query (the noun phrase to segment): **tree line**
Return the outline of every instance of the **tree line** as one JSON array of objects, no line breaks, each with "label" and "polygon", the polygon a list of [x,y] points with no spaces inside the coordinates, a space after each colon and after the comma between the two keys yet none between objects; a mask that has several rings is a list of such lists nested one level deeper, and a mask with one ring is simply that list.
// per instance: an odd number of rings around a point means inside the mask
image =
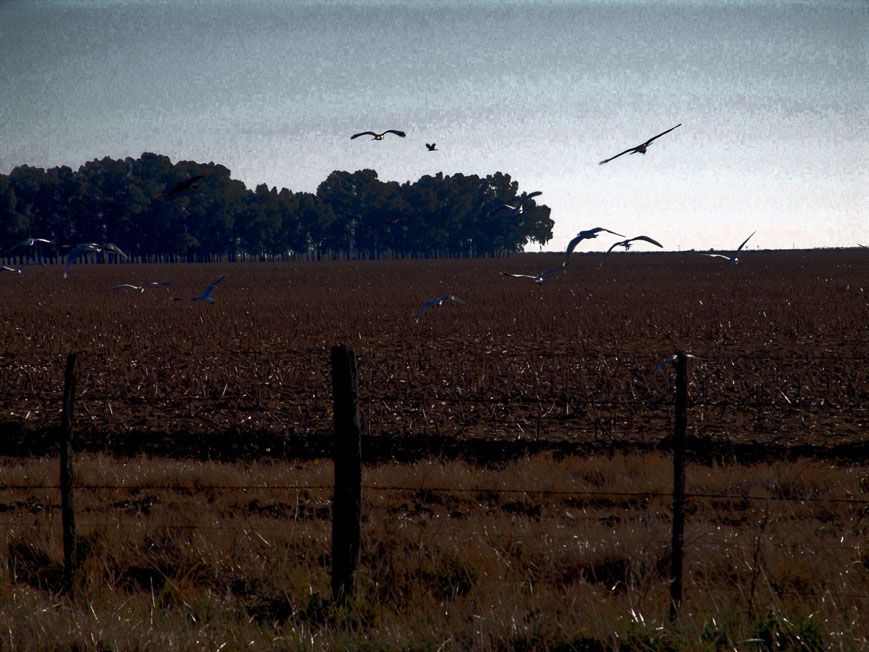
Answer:
[{"label": "tree line", "polygon": [[[0,252],[29,237],[46,238],[60,244],[113,242],[132,257],[173,256],[189,261],[204,260],[217,256],[278,257],[288,255],[341,256],[376,258],[388,253],[397,256],[485,256],[519,251],[530,242],[544,244],[553,237],[549,208],[518,192],[518,183],[500,171],[483,177],[463,174],[424,176],[414,182],[380,181],[375,170],[334,171],[318,186],[316,194],[260,185],[250,191],[241,180],[232,179],[230,170],[219,164],[182,161],[173,164],[167,156],[144,152],[139,158],[93,160],[74,170],[66,166],[45,169],[23,165],[0,177]],[[178,183],[204,174],[203,179],[179,192],[170,192]],[[493,211],[502,203],[515,207]]]}]

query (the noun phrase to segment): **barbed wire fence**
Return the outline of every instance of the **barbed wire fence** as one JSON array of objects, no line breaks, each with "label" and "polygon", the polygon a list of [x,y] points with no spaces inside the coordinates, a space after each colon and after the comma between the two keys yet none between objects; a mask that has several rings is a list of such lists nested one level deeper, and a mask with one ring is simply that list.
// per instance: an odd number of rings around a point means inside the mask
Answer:
[{"label": "barbed wire fence", "polygon": [[[73,498],[77,491],[141,492],[146,491],[247,491],[332,493],[332,595],[338,603],[352,594],[361,543],[362,493],[427,493],[512,494],[571,497],[589,499],[616,498],[646,500],[672,500],[673,530],[669,540],[656,540],[656,544],[670,544],[670,573],[671,619],[677,619],[682,597],[683,558],[686,544],[694,549],[734,547],[749,549],[754,543],[686,540],[684,533],[685,506],[688,501],[712,500],[768,503],[773,502],[821,504],[841,503],[856,507],[864,517],[869,500],[853,496],[765,496],[746,493],[686,492],[684,469],[688,409],[732,408],[734,403],[725,399],[693,399],[687,394],[689,386],[687,356],[680,351],[674,356],[676,381],[665,388],[675,390],[675,405],[666,395],[649,400],[572,400],[574,408],[586,408],[584,417],[601,420],[591,411],[627,407],[635,412],[651,407],[674,433],[667,443],[674,456],[674,488],[673,492],[557,490],[530,487],[508,488],[497,486],[451,487],[435,486],[409,487],[362,483],[361,432],[360,404],[366,412],[388,402],[419,400],[423,415],[427,404],[492,406],[491,397],[413,395],[412,391],[402,395],[359,396],[354,352],[340,347],[332,348],[332,396],[323,396],[322,387],[316,390],[320,395],[312,399],[317,408],[328,413],[331,400],[335,429],[335,441],[345,441],[345,446],[335,445],[335,484],[190,485],[186,484],[92,484],[75,481],[74,456],[76,392],[78,364],[74,353],[67,358],[60,432],[60,484],[2,483],[0,491],[60,491],[60,505],[50,503],[45,509],[61,511],[64,553],[64,591],[71,593],[78,570],[76,528],[140,528],[174,530],[219,528],[224,529],[244,528],[265,533],[273,530],[260,524],[191,525],[175,523],[125,523],[118,521],[77,520]],[[156,405],[171,409],[188,401],[210,404],[226,400],[225,394],[212,398],[204,388],[200,396],[134,396],[117,387],[117,394],[99,396],[98,401],[128,401],[152,410]],[[840,405],[814,396],[792,400],[784,395],[783,410],[806,408],[810,415],[823,407],[834,410],[855,406],[847,401]],[[500,398],[539,407],[545,404],[542,399],[517,396]],[[737,403],[741,406],[769,407],[767,398],[754,397]],[[23,521],[19,517],[0,519],[0,524],[7,527]],[[869,599],[869,594],[858,593],[841,596],[862,600]],[[335,383],[344,383],[344,398],[339,400]],[[866,412],[864,406],[855,417],[858,427]],[[48,402],[48,396],[34,390],[32,396]],[[92,422],[97,421],[91,411],[78,402]],[[861,403],[859,390],[852,398]],[[346,362],[336,365],[336,355]],[[259,397],[256,404],[262,406],[263,398]]]}]

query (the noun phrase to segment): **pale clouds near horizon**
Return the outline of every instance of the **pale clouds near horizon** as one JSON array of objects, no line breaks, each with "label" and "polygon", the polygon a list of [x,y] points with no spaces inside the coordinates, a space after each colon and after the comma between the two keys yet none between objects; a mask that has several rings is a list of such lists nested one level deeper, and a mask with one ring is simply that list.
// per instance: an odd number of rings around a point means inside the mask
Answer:
[{"label": "pale clouds near horizon", "polygon": [[[181,160],[222,163],[251,188],[260,183],[310,192],[332,171],[374,168],[383,180],[414,180],[425,174],[506,172],[553,209],[555,238],[545,248],[559,250],[578,229],[601,225],[630,235],[648,233],[672,249],[734,247],[755,229],[752,246],[773,248],[850,245],[867,240],[867,131],[869,3],[855,2],[583,2],[303,2],[119,2],[86,0],[0,3],[0,173],[22,164],[77,167],[92,158],[138,156],[146,150]],[[680,122],[683,126],[654,144],[646,156],[627,156],[600,167],[597,162]],[[348,137],[357,130],[406,129],[408,138],[374,143]],[[440,152],[427,153],[423,143],[434,141]]]}]

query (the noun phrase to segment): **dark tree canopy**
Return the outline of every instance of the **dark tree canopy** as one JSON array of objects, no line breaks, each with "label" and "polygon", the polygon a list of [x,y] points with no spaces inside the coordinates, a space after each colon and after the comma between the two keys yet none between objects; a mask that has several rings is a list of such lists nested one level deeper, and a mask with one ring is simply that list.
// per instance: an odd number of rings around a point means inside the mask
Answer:
[{"label": "dark tree canopy", "polygon": [[387,252],[397,255],[444,255],[477,256],[519,251],[530,242],[546,243],[553,235],[549,208],[526,199],[522,211],[490,211],[502,202],[516,206],[525,198],[509,175],[498,172],[485,177],[439,174],[404,183],[380,181],[375,170],[334,171],[320,184],[315,194],[272,188],[262,184],[250,191],[221,164],[180,161],[174,164],[165,156],[145,152],[137,159],[103,159],[88,162],[75,171],[65,166],[46,170],[22,164],[7,175],[0,175],[0,252],[27,237],[48,238],[58,243],[113,242],[132,256],[173,255],[196,261],[213,256],[272,256],[304,254],[377,257]]}]

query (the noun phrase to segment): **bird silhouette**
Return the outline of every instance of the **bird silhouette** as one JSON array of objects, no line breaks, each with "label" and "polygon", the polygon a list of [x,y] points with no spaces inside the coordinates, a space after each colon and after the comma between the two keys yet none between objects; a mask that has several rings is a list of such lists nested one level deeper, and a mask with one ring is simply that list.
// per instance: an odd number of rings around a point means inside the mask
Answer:
[{"label": "bird silhouette", "polygon": [[416,321],[419,322],[427,308],[434,306],[439,306],[451,300],[461,304],[466,305],[466,302],[457,296],[455,295],[449,294],[426,301],[422,304],[419,309],[416,317]]},{"label": "bird silhouette", "polygon": [[351,136],[351,139],[354,139],[364,135],[371,135],[373,140],[384,140],[384,135],[391,133],[403,138],[407,135],[404,131],[390,129],[383,132],[379,133],[372,131],[366,131],[357,133]]},{"label": "bird silhouette", "polygon": [[629,250],[633,242],[638,241],[643,241],[648,242],[660,248],[663,248],[661,244],[655,240],[645,235],[641,235],[614,243],[606,252],[600,264],[602,266],[611,251],[619,246],[624,247],[625,250]]},{"label": "bird silhouette", "polygon": [[730,265],[734,266],[738,264],[739,260],[737,254],[753,236],[757,232],[755,231],[738,247],[732,256],[722,255],[724,254],[706,253],[701,254],[710,257],[718,258],[726,260]]},{"label": "bird silhouette", "polygon": [[10,247],[1,254],[0,257],[4,257],[11,252],[20,248],[31,248],[36,247],[41,244],[55,245],[55,242],[44,238],[34,238],[28,237]]},{"label": "bird silhouette", "polygon": [[548,269],[535,275],[527,274],[510,273],[501,271],[501,275],[516,278],[527,278],[532,280],[537,284],[542,284],[546,277],[555,272],[563,269],[563,265],[558,265],[558,266]]},{"label": "bird silhouette", "polygon": [[543,191],[535,191],[519,198],[519,202],[515,205],[503,203],[492,208],[488,213],[490,216],[501,211],[508,211],[513,215],[518,215],[522,213],[527,202],[537,196],[541,195]]},{"label": "bird silhouette", "polygon": [[672,131],[681,125],[681,122],[675,126],[651,138],[639,145],[628,149],[614,156],[599,162],[600,165],[607,163],[625,154],[637,154],[635,153],[645,154],[649,145],[658,138]]},{"label": "bird silhouette", "polygon": [[188,189],[196,186],[202,182],[206,178],[207,174],[198,174],[177,183],[163,193],[163,199],[169,199],[179,194]]},{"label": "bird silhouette", "polygon": [[81,243],[77,245],[67,254],[64,272],[64,278],[68,278],[70,268],[77,257],[83,254],[94,252],[95,253],[108,253],[120,256],[126,260],[127,256],[122,250],[112,243],[105,243],[101,244],[93,243]]},{"label": "bird silhouette", "polygon": [[605,232],[622,237],[626,237],[603,227],[596,227],[592,229],[581,231],[569,242],[565,252],[565,257],[561,267],[565,267],[569,262],[570,256],[576,247],[578,243],[584,239],[592,239],[598,237],[598,233]]},{"label": "bird silhouette", "polygon": [[122,289],[132,289],[143,293],[147,287],[164,286],[169,286],[172,281],[152,281],[142,285],[126,284],[121,284],[108,288],[107,292],[111,292]]},{"label": "bird silhouette", "polygon": [[173,297],[173,301],[181,301],[185,300],[197,302],[198,301],[210,303],[214,303],[215,299],[211,295],[218,286],[225,278],[227,274],[222,274],[210,283],[201,294],[189,297]]},{"label": "bird silhouette", "polygon": [[438,151],[436,148],[436,143],[428,143],[424,144],[426,145],[428,151]]}]

